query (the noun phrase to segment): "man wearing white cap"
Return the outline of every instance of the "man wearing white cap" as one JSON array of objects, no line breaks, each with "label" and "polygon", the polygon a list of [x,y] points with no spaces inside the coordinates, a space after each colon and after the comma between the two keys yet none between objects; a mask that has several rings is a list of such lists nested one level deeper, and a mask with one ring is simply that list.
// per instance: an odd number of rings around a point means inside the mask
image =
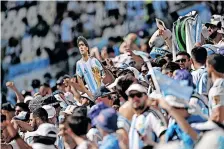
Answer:
[{"label": "man wearing white cap", "polygon": [[[43,108],[47,111],[48,115],[48,123],[55,125],[56,125],[57,121],[56,112],[55,108],[49,105],[45,105],[41,107]],[[60,149],[62,149],[64,145],[63,146],[63,141],[62,140],[58,135],[57,138],[57,142],[56,140],[55,145]]]},{"label": "man wearing white cap", "polygon": [[[132,149],[139,149],[147,145],[153,145],[154,143],[152,140],[156,141],[153,138],[154,135],[161,139],[165,132],[167,127],[166,128],[166,123],[160,115],[159,115],[154,111],[147,106],[147,102],[148,98],[147,93],[147,89],[142,86],[139,84],[133,84],[127,89],[126,93],[131,101],[132,101],[132,106],[135,111],[135,115],[132,118],[132,122],[131,127],[129,133],[129,140],[133,140],[129,142],[129,148]],[[143,138],[145,139],[143,141],[142,137]]]},{"label": "man wearing white cap", "polygon": [[54,125],[47,123],[43,123],[45,124],[41,124],[36,131],[32,132],[30,132],[30,136],[32,136],[34,141],[33,145],[32,143],[32,148],[35,149],[56,149],[56,146],[54,145],[57,138],[57,129]]},{"label": "man wearing white cap", "polygon": [[41,107],[43,108],[47,111],[48,115],[48,122],[54,125],[55,125],[57,120],[56,116],[56,112],[55,108],[49,105],[45,105]]}]

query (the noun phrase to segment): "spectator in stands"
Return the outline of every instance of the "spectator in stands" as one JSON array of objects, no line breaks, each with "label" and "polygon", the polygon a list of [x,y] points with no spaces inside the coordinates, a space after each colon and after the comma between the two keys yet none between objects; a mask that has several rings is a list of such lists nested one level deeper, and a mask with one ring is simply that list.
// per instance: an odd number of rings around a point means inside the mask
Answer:
[{"label": "spectator in stands", "polygon": [[52,93],[52,91],[49,85],[50,84],[45,83],[41,85],[40,84],[39,91],[39,95],[41,95],[43,97],[47,95],[53,94]]},{"label": "spectator in stands", "polygon": [[212,79],[213,85],[209,92],[209,108],[210,112],[209,112],[213,120],[220,123],[223,123],[224,119],[224,99],[223,95],[224,87],[224,78],[223,73],[224,75],[224,69],[223,65],[224,61],[224,56],[219,54],[215,54],[208,57],[206,65],[207,66],[208,76]]},{"label": "spectator in stands", "polygon": [[167,63],[164,65],[163,65],[162,69],[162,73],[168,75],[169,77],[173,77],[173,75],[174,71],[180,69],[180,66],[177,64],[173,62],[169,62]]},{"label": "spectator in stands", "polygon": [[44,76],[45,81],[44,82],[48,83],[50,86],[51,87],[55,86],[56,82],[55,81],[52,77],[50,73],[45,73]]},{"label": "spectator in stands", "polygon": [[186,69],[190,71],[191,71],[191,66],[190,55],[186,52],[179,52],[178,54],[177,52],[176,59],[176,63],[178,63],[179,64],[181,69]]},{"label": "spectator in stands", "polygon": [[38,21],[38,22],[35,26],[30,29],[30,32],[32,36],[38,35],[36,36],[40,37],[44,37],[46,36],[48,32],[50,27],[49,26],[46,21],[45,21],[41,15],[37,15]]},{"label": "spectator in stands", "polygon": [[29,112],[29,109],[27,104],[25,103],[17,103],[15,106],[15,115],[17,116],[20,112],[24,111],[25,112]]},{"label": "spectator in stands", "polygon": [[35,130],[41,125],[39,124],[46,123],[48,122],[48,115],[47,111],[43,108],[39,108],[35,109],[31,114],[30,119],[30,124],[33,128]]},{"label": "spectator in stands", "polygon": [[40,80],[38,79],[34,79],[33,78],[32,83],[31,85],[33,89],[32,94],[32,95],[37,92],[38,92],[39,88],[41,84]]},{"label": "spectator in stands", "polygon": [[12,105],[8,102],[4,103],[3,103],[1,107],[1,114],[5,115],[7,120],[11,120],[14,116],[15,114],[15,110],[13,106],[12,108]]},{"label": "spectator in stands", "polygon": [[76,149],[77,148],[91,148],[91,146],[90,142],[86,139],[86,135],[88,131],[89,120],[88,119],[86,114],[82,109],[81,111],[81,106],[80,108],[76,108],[76,113],[74,110],[74,113],[67,119],[68,125],[69,126],[68,131],[74,140],[74,141],[77,145]]},{"label": "spectator in stands", "polygon": [[45,105],[41,107],[46,110],[48,115],[48,122],[54,125],[56,124],[57,119],[56,115],[56,111],[55,108],[49,105]]},{"label": "spectator in stands", "polygon": [[205,48],[201,47],[197,47],[192,49],[191,53],[192,59],[191,57],[191,62],[195,70],[195,71],[192,72],[194,86],[195,86],[197,92],[201,94],[203,93],[207,94],[209,89],[211,85],[209,81],[208,83],[208,75],[207,71],[205,67],[207,56],[207,52]]},{"label": "spectator in stands", "polygon": [[63,19],[61,23],[61,40],[66,48],[67,51],[68,49],[72,48],[72,38],[73,40],[72,31],[72,27],[74,26],[73,23],[71,16],[71,13],[69,12],[64,12],[63,17]]},{"label": "spectator in stands", "polygon": [[118,117],[116,112],[115,110],[111,108],[107,108],[107,109],[102,110],[99,115],[95,118],[96,123],[96,127],[98,128],[100,132],[103,137],[103,139],[100,146],[99,145],[99,149],[120,149],[119,144],[119,140],[116,134],[115,133],[117,129],[117,121]]}]

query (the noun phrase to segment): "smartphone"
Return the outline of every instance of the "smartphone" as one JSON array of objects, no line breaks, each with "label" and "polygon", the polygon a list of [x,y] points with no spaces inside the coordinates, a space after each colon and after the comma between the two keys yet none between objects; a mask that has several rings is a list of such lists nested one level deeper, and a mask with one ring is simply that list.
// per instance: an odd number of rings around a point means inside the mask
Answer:
[{"label": "smartphone", "polygon": [[167,29],[166,28],[164,22],[161,20],[156,18],[156,22],[158,29],[163,30]]}]

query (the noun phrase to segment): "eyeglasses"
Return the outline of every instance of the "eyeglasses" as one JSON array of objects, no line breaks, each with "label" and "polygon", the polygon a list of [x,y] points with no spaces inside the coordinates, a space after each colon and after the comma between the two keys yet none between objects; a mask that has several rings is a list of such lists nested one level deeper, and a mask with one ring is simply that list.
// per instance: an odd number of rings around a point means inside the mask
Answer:
[{"label": "eyeglasses", "polygon": [[129,97],[134,98],[135,96],[139,98],[141,98],[143,95],[143,93],[139,92],[131,94],[130,93]]},{"label": "eyeglasses", "polygon": [[178,63],[180,63],[180,62],[184,63],[188,60],[184,59],[180,59],[175,61]]}]

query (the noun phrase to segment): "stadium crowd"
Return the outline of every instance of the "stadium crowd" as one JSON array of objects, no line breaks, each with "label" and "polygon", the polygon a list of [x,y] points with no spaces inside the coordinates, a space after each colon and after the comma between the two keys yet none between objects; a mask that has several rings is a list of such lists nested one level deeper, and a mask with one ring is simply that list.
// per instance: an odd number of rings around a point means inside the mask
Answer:
[{"label": "stadium crowd", "polygon": [[[9,80],[5,84],[8,90],[12,91],[16,98],[15,105],[9,102],[6,95],[2,93],[1,114],[1,149],[115,149],[170,149],[224,149],[224,23],[224,15],[213,15],[210,21],[203,23],[197,12],[193,11],[176,19],[169,30],[162,19],[153,20],[157,28],[148,41],[144,39],[146,32],[130,33],[122,38],[111,37],[108,41],[108,45],[99,50],[99,47],[92,47],[85,36],[89,38],[92,34],[76,30],[80,36],[74,39],[70,33],[58,35],[62,43],[58,45],[64,47],[65,55],[60,53],[64,60],[68,60],[67,51],[76,46],[81,57],[75,62],[74,72],[59,73],[55,80],[50,72],[44,75],[44,81],[32,80],[32,90],[21,91],[14,82]],[[66,9],[79,11],[71,13],[62,13],[61,28],[62,32],[72,29],[70,15],[74,16],[77,12],[81,12],[83,8],[71,3]],[[16,56],[11,62],[17,62],[20,51],[15,47],[6,49],[6,54]],[[118,14],[116,9],[108,3],[108,14],[114,15],[115,19],[122,19],[122,15]],[[38,19],[43,29],[48,30],[52,28],[38,15]],[[49,56],[52,64],[59,61],[54,54]],[[29,34],[39,33],[37,24]],[[11,43],[17,43],[16,39],[10,39]],[[95,37],[98,28],[93,28]],[[49,54],[51,50],[45,46],[45,49]],[[85,23],[86,27],[91,27],[91,24]],[[92,9],[88,9],[89,14],[93,13]],[[3,69],[8,67],[6,62]]]}]

